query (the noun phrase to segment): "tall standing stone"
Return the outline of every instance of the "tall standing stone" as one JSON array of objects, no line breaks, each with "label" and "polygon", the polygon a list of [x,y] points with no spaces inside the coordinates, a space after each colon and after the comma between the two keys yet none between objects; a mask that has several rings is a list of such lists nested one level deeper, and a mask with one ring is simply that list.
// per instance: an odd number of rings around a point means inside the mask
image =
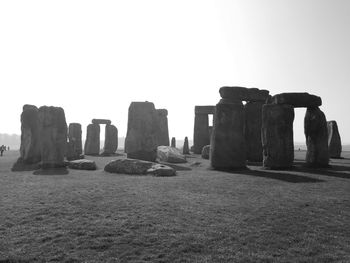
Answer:
[{"label": "tall standing stone", "polygon": [[82,133],[81,124],[77,123],[71,123],[69,124],[68,133],[68,147],[66,157],[69,160],[76,160],[81,158],[82,156]]},{"label": "tall standing stone", "polygon": [[260,162],[263,160],[263,153],[261,137],[262,117],[262,110],[263,102],[249,102],[244,105],[245,113],[245,137],[247,149],[247,161]]},{"label": "tall standing stone", "polygon": [[172,137],[171,142],[171,147],[177,148],[176,147],[176,141],[175,137]]},{"label": "tall standing stone", "polygon": [[153,103],[149,102],[132,102],[129,107],[128,116],[128,124],[127,135],[125,141],[125,150],[128,158],[145,160],[148,161],[155,161],[157,153],[158,139],[158,132],[157,130],[159,126],[157,113]]},{"label": "tall standing stone", "polygon": [[99,124],[89,124],[87,127],[87,132],[84,150],[84,153],[87,155],[99,155],[100,149],[100,128]]},{"label": "tall standing stone", "polygon": [[328,142],[329,154],[331,158],[341,158],[342,147],[340,134],[339,133],[338,126],[336,121],[329,121],[327,122],[328,130]]},{"label": "tall standing stone", "polygon": [[306,140],[307,147],[306,160],[306,165],[314,167],[327,167],[329,164],[328,139],[328,135],[327,122],[324,113],[317,107],[313,107],[311,108],[307,108],[306,114],[304,120],[304,129]]},{"label": "tall standing stone", "polygon": [[194,132],[193,138],[194,148],[194,153],[197,154],[201,154],[202,148],[210,143],[209,121],[208,113],[209,114],[214,114],[215,108],[214,106],[195,106],[195,111]]},{"label": "tall standing stone", "polygon": [[190,154],[189,147],[188,137],[185,137],[184,141],[183,150],[183,154]]},{"label": "tall standing stone", "polygon": [[226,170],[244,168],[246,165],[246,148],[244,134],[244,125],[245,121],[244,112],[244,108],[242,102],[229,98],[223,98],[216,106],[214,117],[214,124],[212,134],[210,150],[211,151],[210,158],[211,165],[214,169],[221,170]]},{"label": "tall standing stone", "polygon": [[285,104],[264,104],[262,110],[262,131],[263,157],[263,166],[272,169],[279,169],[288,168],[293,165],[294,157],[293,128],[294,114],[294,110],[293,106]]},{"label": "tall standing stone", "polygon": [[111,155],[115,153],[117,149],[118,145],[118,130],[115,126],[110,124],[106,124],[105,131],[105,137],[104,150],[103,155]]},{"label": "tall standing stone", "polygon": [[156,109],[157,113],[159,126],[158,135],[158,146],[169,146],[169,140],[168,121],[168,117],[167,119],[168,111],[165,109]]},{"label": "tall standing stone", "polygon": [[51,168],[57,168],[65,166],[64,162],[64,158],[66,153],[67,141],[67,127],[64,110],[59,107],[47,106],[43,106],[39,108],[38,116],[39,122],[40,138],[42,169]]}]

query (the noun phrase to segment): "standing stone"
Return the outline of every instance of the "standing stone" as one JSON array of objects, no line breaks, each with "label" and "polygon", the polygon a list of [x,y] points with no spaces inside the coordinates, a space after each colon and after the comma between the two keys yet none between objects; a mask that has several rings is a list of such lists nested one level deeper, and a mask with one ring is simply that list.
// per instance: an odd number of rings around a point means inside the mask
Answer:
[{"label": "standing stone", "polygon": [[328,142],[329,154],[331,158],[341,158],[342,147],[341,143],[341,139],[336,121],[329,121],[328,123],[327,121],[328,131]]},{"label": "standing stone", "polygon": [[189,147],[188,137],[185,137],[184,141],[183,150],[183,154],[190,154]]},{"label": "standing stone", "polygon": [[171,142],[171,147],[177,148],[176,147],[176,141],[175,137],[172,137]]},{"label": "standing stone", "polygon": [[129,107],[128,116],[128,124],[127,135],[125,141],[125,150],[128,158],[137,159],[148,161],[155,161],[157,153],[158,139],[158,118],[156,110],[153,103],[149,102],[132,102]]},{"label": "standing stone", "polygon": [[157,137],[158,142],[158,146],[169,146],[169,140],[168,121],[168,117],[167,119],[168,111],[165,109],[156,109],[158,118],[159,129],[158,132],[158,139]]},{"label": "standing stone", "polygon": [[99,124],[89,124],[87,127],[87,132],[84,150],[84,153],[87,155],[99,155],[100,149],[100,128]]},{"label": "standing stone", "polygon": [[221,170],[226,170],[244,168],[246,165],[246,148],[244,134],[244,125],[245,121],[244,114],[244,108],[242,102],[232,101],[228,99],[222,99],[216,106],[214,117],[214,123],[212,135],[210,151],[211,151],[210,158],[211,165],[214,169]]},{"label": "standing stone", "polygon": [[306,160],[306,165],[313,167],[327,167],[329,164],[328,139],[328,133],[327,122],[324,113],[317,107],[307,108],[306,114],[304,120],[304,129],[306,140],[307,147]]},{"label": "standing stone", "polygon": [[103,155],[111,155],[115,153],[117,149],[118,145],[118,129],[114,126],[115,125],[107,124],[105,128],[105,139]]},{"label": "standing stone", "polygon": [[267,168],[278,169],[288,168],[293,165],[294,155],[293,130],[294,112],[293,106],[285,104],[280,105],[278,104],[264,104],[262,110],[262,135],[263,153],[263,166]]},{"label": "standing stone", "polygon": [[27,105],[27,104],[23,106],[23,110],[21,116],[21,135],[20,156],[12,168],[13,171],[24,170],[34,170],[38,168],[37,164],[41,161],[40,143],[39,136],[38,108],[33,105]]},{"label": "standing stone", "polygon": [[69,124],[68,135],[68,147],[66,157],[69,160],[75,160],[83,158],[82,153],[82,133],[81,124],[77,123],[71,123]]},{"label": "standing stone", "polygon": [[201,153],[203,146],[210,144],[209,123],[209,119],[208,114],[213,114],[215,110],[215,106],[195,106],[195,111],[194,132],[193,140],[194,146],[194,153],[197,154],[201,154]]},{"label": "standing stone", "polygon": [[64,161],[64,157],[66,153],[67,141],[67,127],[64,110],[60,107],[46,106],[41,106],[38,113],[41,147],[41,151],[42,169],[53,168],[65,167]]},{"label": "standing stone", "polygon": [[245,137],[247,149],[247,160],[254,162],[262,162],[263,158],[263,153],[261,137],[262,117],[262,110],[263,102],[249,102],[244,105],[245,113]]}]

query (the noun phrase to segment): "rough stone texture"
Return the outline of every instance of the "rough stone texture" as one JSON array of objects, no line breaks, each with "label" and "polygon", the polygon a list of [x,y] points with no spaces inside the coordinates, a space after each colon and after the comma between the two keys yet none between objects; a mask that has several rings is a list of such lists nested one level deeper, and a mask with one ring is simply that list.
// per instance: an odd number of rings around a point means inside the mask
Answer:
[{"label": "rough stone texture", "polygon": [[82,155],[82,133],[81,124],[77,123],[71,123],[69,124],[68,133],[68,139],[67,152],[66,156],[67,160],[74,160],[81,159]]},{"label": "rough stone texture", "polygon": [[263,162],[263,153],[261,137],[262,117],[262,110],[263,102],[249,102],[244,105],[245,113],[245,136],[247,151],[247,160],[254,162]]},{"label": "rough stone texture", "polygon": [[225,87],[221,87],[219,91],[220,95],[223,99],[226,99],[238,101],[248,101],[255,102],[259,101],[264,103],[269,96],[269,91],[267,90],[262,90],[255,88],[248,88],[236,86],[228,87],[230,86],[223,86]]},{"label": "rough stone texture", "polygon": [[176,147],[176,138],[174,137],[172,137],[171,142],[171,147],[177,148]]},{"label": "rough stone texture", "polygon": [[201,153],[201,157],[204,159],[209,159],[210,157],[210,145],[205,145],[207,146],[204,146]]},{"label": "rough stone texture", "polygon": [[112,155],[117,151],[118,145],[118,129],[113,125],[107,124],[105,128],[105,141],[104,146],[103,155]]},{"label": "rough stone texture", "polygon": [[41,168],[44,169],[56,168],[65,167],[64,158],[66,153],[67,147],[67,127],[64,110],[61,107],[45,106],[40,107],[38,112],[40,141],[41,149]]},{"label": "rough stone texture", "polygon": [[137,159],[149,161],[155,161],[156,158],[158,142],[157,137],[157,131],[159,126],[157,113],[153,103],[149,102],[132,102],[129,107],[128,118],[128,124],[127,135],[125,141],[125,152],[127,153],[127,157]]},{"label": "rough stone texture", "polygon": [[282,169],[289,168],[293,165],[294,155],[293,130],[294,110],[292,105],[264,104],[262,111],[262,131],[263,157],[263,166],[267,168],[276,169]]},{"label": "rough stone texture", "polygon": [[69,162],[68,165],[68,167],[72,169],[83,170],[95,170],[97,169],[95,161],[91,160],[83,159],[77,159],[79,160],[74,160]]},{"label": "rough stone texture", "polygon": [[336,121],[329,121],[327,122],[328,130],[328,140],[329,156],[332,158],[341,158],[342,147],[340,134],[339,133],[338,126]]},{"label": "rough stone texture", "polygon": [[158,139],[158,146],[164,145],[165,146],[169,146],[169,140],[168,121],[168,117],[167,119],[168,111],[165,109],[156,109],[158,118],[159,127],[157,141]]},{"label": "rough stone texture", "polygon": [[92,124],[103,124],[110,125],[111,123],[111,121],[107,119],[92,119]]},{"label": "rough stone texture", "polygon": [[158,146],[157,149],[157,161],[161,162],[178,163],[186,163],[186,157],[182,154],[181,154],[180,150],[174,147],[164,146]]},{"label": "rough stone texture", "polygon": [[87,155],[99,155],[100,151],[100,128],[99,124],[89,124],[87,127],[87,132],[84,150],[84,153]]},{"label": "rough stone texture", "polygon": [[122,174],[143,175],[150,174],[156,176],[171,176],[176,175],[176,171],[172,168],[165,165],[142,160],[132,159],[126,158],[128,159],[121,159],[113,160],[107,164],[104,168],[106,172]]},{"label": "rough stone texture", "polygon": [[211,145],[210,150],[211,150],[210,157],[211,165],[214,169],[221,170],[227,170],[244,168],[246,165],[246,148],[244,134],[244,125],[245,121],[244,114],[244,106],[240,103],[227,103],[227,100],[221,100],[216,106],[216,110],[214,116],[214,123],[211,141]]},{"label": "rough stone texture", "polygon": [[207,114],[197,114],[199,113],[195,114],[194,129],[193,144],[194,142],[194,151],[192,151],[196,154],[200,154],[203,147],[204,146],[210,144],[209,127],[209,119]]},{"label": "rough stone texture", "polygon": [[183,150],[183,154],[190,154],[189,147],[188,137],[185,137],[184,141]]},{"label": "rough stone texture", "polygon": [[195,106],[195,114],[206,114],[206,115],[210,114],[214,114],[215,110],[215,106],[209,105],[205,105],[207,106]]},{"label": "rough stone texture", "polygon": [[37,106],[27,104],[23,106],[23,110],[21,116],[21,135],[20,156],[12,168],[12,171],[29,170],[33,170],[38,169],[38,164],[41,160],[39,133],[38,110]]},{"label": "rough stone texture", "polygon": [[282,93],[280,94],[275,95],[271,98],[271,102],[274,104],[286,104],[290,105],[294,107],[311,107],[309,108],[316,107],[322,105],[322,101],[320,97],[313,95],[308,94],[310,93]]},{"label": "rough stone texture", "polygon": [[328,139],[328,135],[327,122],[324,113],[317,107],[313,108],[308,108],[304,120],[304,129],[306,140],[307,149],[306,158],[306,165],[313,167],[327,167],[329,164]]}]

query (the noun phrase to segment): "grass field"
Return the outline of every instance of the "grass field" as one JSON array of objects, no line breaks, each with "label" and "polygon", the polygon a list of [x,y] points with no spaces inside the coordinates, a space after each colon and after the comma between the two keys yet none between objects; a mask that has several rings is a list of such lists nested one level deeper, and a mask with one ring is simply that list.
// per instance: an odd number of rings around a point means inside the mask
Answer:
[{"label": "grass field", "polygon": [[344,159],[331,161],[332,169],[308,170],[301,165],[306,152],[296,152],[296,167],[291,171],[267,171],[258,166],[249,166],[249,170],[232,173],[209,170],[209,161],[195,156],[177,172],[178,176],[167,178],[110,174],[103,171],[104,164],[113,157],[87,157],[97,161],[99,169],[95,171],[84,171],[70,170],[68,175],[35,175],[31,172],[9,172],[19,153],[9,151],[0,160],[0,262],[279,262],[350,262],[350,153],[343,153]]}]

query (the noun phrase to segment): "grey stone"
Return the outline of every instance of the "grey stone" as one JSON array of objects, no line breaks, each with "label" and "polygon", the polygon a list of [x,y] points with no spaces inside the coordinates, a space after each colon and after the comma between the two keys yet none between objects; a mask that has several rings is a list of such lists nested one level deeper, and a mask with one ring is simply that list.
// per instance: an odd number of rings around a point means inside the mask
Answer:
[{"label": "grey stone", "polygon": [[165,146],[169,146],[169,140],[168,121],[168,117],[167,119],[168,111],[165,109],[156,109],[158,118],[159,129],[157,134],[158,136],[157,138],[158,142],[158,146],[164,145]]},{"label": "grey stone", "polygon": [[310,93],[282,93],[280,94],[275,95],[271,98],[271,102],[274,104],[286,104],[290,105],[294,107],[309,107],[309,108],[321,106],[322,105],[322,101],[320,97],[313,95],[308,94]]},{"label": "grey stone", "polygon": [[157,149],[157,161],[161,162],[178,163],[187,163],[186,158],[178,149],[174,147],[164,146],[158,146]]},{"label": "grey stone", "polygon": [[341,158],[342,147],[340,134],[339,133],[337,122],[333,120],[334,121],[329,121],[327,122],[328,130],[328,140],[329,156],[332,158]]},{"label": "grey stone", "polygon": [[147,170],[147,174],[152,174],[153,176],[160,177],[166,177],[175,176],[176,174],[176,170],[170,167],[163,164],[153,164],[152,167]]},{"label": "grey stone", "polygon": [[207,146],[204,146],[201,153],[201,157],[204,159],[209,159],[210,157],[210,145],[205,145]]},{"label": "grey stone", "polygon": [[190,154],[189,147],[188,137],[185,137],[184,141],[183,150],[183,154]]},{"label": "grey stone", "polygon": [[95,161],[86,159],[80,159],[76,160],[70,161],[69,160],[68,167],[72,169],[83,170],[95,170],[97,169]]},{"label": "grey stone", "polygon": [[92,124],[103,124],[110,125],[111,123],[111,121],[107,119],[92,119]]},{"label": "grey stone", "polygon": [[[194,151],[192,151],[196,154],[200,154],[203,147],[204,146],[210,144],[209,125],[209,121],[208,114],[197,113],[195,114],[194,129],[194,137],[193,135]],[[198,107],[196,105],[195,109]]]},{"label": "grey stone", "polygon": [[276,169],[282,169],[289,168],[293,165],[294,157],[293,128],[294,114],[294,107],[290,105],[268,104],[264,104],[262,111],[262,133],[263,155],[263,166],[267,168]]},{"label": "grey stone", "polygon": [[264,103],[269,96],[269,91],[267,90],[262,90],[255,88],[248,88],[236,86],[223,86],[225,87],[221,87],[219,91],[220,95],[223,99],[227,99],[237,101],[248,101],[255,102],[259,101]]},{"label": "grey stone", "polygon": [[174,137],[172,137],[171,142],[171,147],[177,148],[176,147],[176,138]]},{"label": "grey stone", "polygon": [[210,105],[207,105],[203,106],[195,106],[195,114],[206,114],[206,115],[210,114],[214,114],[215,110],[215,106]]},{"label": "grey stone", "polygon": [[67,152],[66,156],[67,160],[74,160],[81,159],[82,155],[82,133],[81,124],[77,123],[71,123],[69,124],[68,133],[68,139]]},{"label": "grey stone", "polygon": [[100,151],[100,128],[99,124],[89,124],[87,127],[87,132],[84,150],[84,153],[87,155],[99,155]]},{"label": "grey stone", "polygon": [[112,155],[117,151],[118,145],[118,129],[113,125],[107,124],[105,128],[105,141],[104,146],[103,155]]}]

